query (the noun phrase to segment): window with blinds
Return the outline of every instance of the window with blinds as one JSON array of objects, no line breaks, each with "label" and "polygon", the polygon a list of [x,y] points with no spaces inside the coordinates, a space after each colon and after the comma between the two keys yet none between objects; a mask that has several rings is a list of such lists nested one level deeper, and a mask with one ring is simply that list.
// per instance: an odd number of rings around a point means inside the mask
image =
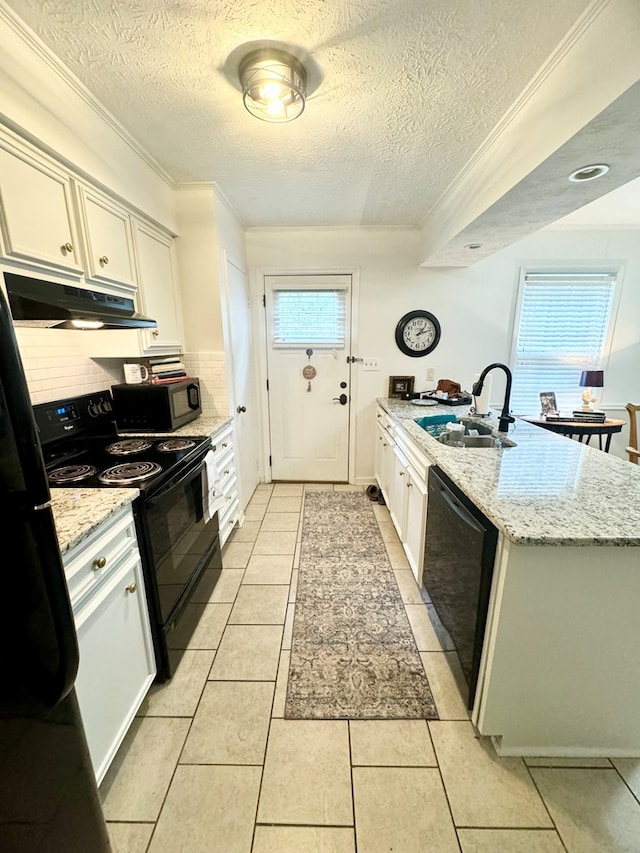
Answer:
[{"label": "window with blinds", "polygon": [[344,348],[345,344],[346,310],[347,289],[298,289],[274,289],[273,294],[273,347],[292,347],[306,345],[321,347]]},{"label": "window with blinds", "polygon": [[525,273],[522,288],[518,327],[513,360],[513,384],[510,409],[516,414],[533,415],[540,413],[540,392],[555,392],[558,411],[569,414],[581,404],[580,371],[600,369],[605,356],[617,277],[613,272],[577,274],[544,273]]}]

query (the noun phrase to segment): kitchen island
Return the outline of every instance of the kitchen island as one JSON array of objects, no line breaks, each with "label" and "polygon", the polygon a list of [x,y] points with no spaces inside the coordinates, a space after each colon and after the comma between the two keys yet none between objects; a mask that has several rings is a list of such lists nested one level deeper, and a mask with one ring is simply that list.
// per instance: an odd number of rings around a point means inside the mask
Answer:
[{"label": "kitchen island", "polygon": [[[481,448],[451,447],[439,442],[415,422],[422,417],[445,413],[462,419],[469,416],[467,407],[438,406],[423,408],[396,400],[379,399],[377,414],[387,422],[402,447],[415,447],[416,454],[437,465],[498,528],[499,534],[479,683],[471,718],[481,734],[491,736],[499,755],[595,756],[640,756],[640,621],[637,613],[640,596],[640,469],[619,459],[517,419],[507,436],[514,446]],[[489,417],[481,422],[495,429],[498,418]]]}]

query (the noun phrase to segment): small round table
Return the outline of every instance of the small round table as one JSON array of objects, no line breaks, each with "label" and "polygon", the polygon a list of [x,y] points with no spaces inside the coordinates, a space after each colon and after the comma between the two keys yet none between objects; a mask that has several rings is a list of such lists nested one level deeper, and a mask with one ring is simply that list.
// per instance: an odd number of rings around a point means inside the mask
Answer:
[{"label": "small round table", "polygon": [[[620,432],[625,424],[625,420],[608,419],[600,423],[586,423],[582,421],[573,421],[569,419],[561,421],[549,421],[544,418],[522,417],[521,419],[549,430],[572,438],[577,437],[581,443],[586,436],[585,444],[589,444],[592,435],[598,435],[599,449],[609,453],[612,434]],[[605,447],[603,448],[602,436],[606,436]]]}]

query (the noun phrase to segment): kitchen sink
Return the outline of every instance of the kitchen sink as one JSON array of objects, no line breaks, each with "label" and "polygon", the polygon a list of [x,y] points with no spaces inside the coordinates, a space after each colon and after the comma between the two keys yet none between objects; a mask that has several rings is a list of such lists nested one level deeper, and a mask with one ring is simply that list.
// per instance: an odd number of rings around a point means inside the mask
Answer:
[{"label": "kitchen sink", "polygon": [[[463,447],[476,448],[489,448],[498,449],[512,447],[516,446],[516,443],[506,437],[496,433],[485,424],[467,420],[463,421],[465,428],[464,434],[459,437]],[[450,433],[444,433],[439,436],[439,441],[445,445],[456,439]]]}]

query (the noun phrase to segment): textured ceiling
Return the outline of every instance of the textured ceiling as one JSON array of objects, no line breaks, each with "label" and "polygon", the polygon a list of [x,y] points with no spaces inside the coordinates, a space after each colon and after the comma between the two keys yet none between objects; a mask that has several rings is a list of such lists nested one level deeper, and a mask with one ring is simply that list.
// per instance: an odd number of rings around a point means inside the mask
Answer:
[{"label": "textured ceiling", "polygon": [[[23,19],[177,182],[217,182],[246,226],[372,226],[417,227],[586,8],[587,0],[268,0],[9,0],[8,5]],[[270,125],[256,120],[245,111],[233,72],[239,46],[261,39],[275,40],[297,46],[311,58],[314,90],[302,116],[292,124]]]}]

